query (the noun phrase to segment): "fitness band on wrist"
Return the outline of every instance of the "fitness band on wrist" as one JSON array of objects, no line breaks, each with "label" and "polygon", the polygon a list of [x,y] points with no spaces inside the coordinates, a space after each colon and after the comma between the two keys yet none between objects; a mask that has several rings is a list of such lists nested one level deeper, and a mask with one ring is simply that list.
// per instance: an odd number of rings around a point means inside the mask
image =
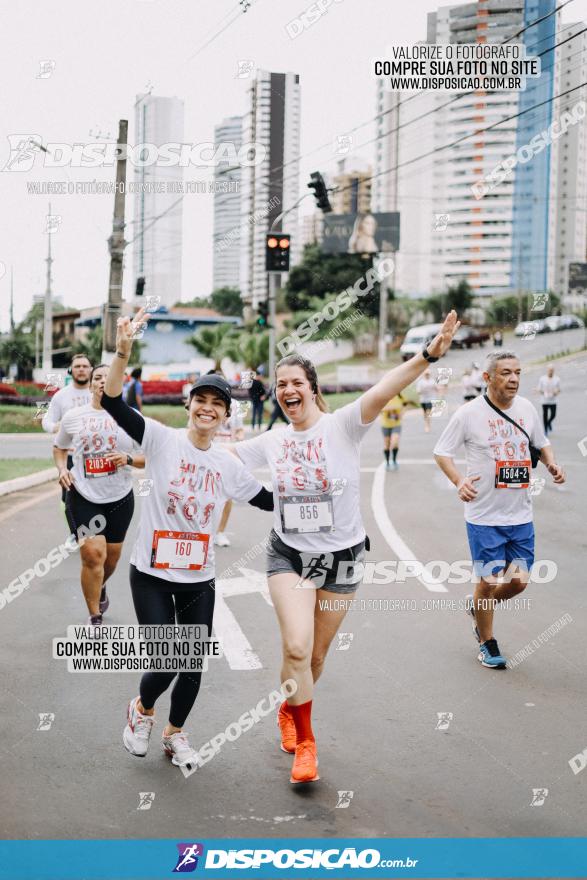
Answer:
[{"label": "fitness band on wrist", "polygon": [[437,357],[431,356],[428,351],[427,347],[425,346],[422,351],[422,354],[425,360],[429,363],[434,363],[438,361],[440,359]]}]

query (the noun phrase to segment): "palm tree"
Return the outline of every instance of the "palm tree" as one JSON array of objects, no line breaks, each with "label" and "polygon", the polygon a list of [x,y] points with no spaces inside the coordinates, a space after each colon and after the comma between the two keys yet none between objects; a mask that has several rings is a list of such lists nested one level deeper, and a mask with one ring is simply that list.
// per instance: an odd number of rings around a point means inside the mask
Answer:
[{"label": "palm tree", "polygon": [[215,364],[214,369],[217,371],[221,369],[221,361],[228,354],[226,337],[235,327],[230,323],[221,323],[208,327],[204,326],[199,328],[195,335],[187,339],[186,342],[194,347],[202,356],[213,359]]},{"label": "palm tree", "polygon": [[225,354],[235,363],[243,363],[247,369],[251,369],[256,370],[260,364],[267,365],[269,357],[269,337],[268,333],[252,333],[248,331],[241,331],[237,334],[233,334],[226,342]]}]

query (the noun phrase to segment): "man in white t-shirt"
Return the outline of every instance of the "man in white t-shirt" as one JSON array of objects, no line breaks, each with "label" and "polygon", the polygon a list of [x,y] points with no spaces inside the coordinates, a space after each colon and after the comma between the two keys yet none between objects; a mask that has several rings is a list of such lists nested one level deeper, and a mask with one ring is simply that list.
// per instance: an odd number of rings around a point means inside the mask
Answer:
[{"label": "man in white t-shirt", "polygon": [[[461,406],[453,416],[433,449],[436,461],[449,480],[457,487],[459,497],[465,504],[465,520],[475,573],[479,579],[467,610],[473,618],[473,628],[480,645],[478,659],[485,667],[505,669],[506,663],[493,636],[493,610],[496,602],[508,599],[525,590],[534,558],[534,535],[531,498],[529,488],[532,471],[530,443],[541,450],[540,458],[557,484],[565,481],[564,471],[555,461],[551,445],[542,432],[537,412],[531,402],[518,396],[521,368],[517,355],[506,350],[489,354],[483,376],[487,386],[487,393]],[[454,461],[455,455],[464,444],[466,455],[466,475],[461,474]],[[498,576],[501,572],[506,572],[502,581]]]},{"label": "man in white t-shirt", "polygon": [[[53,434],[53,444],[55,447],[55,438],[60,428],[60,424],[65,414],[75,408],[86,406],[92,403],[92,393],[90,389],[90,381],[92,370],[92,363],[86,355],[78,354],[73,356],[68,372],[72,378],[72,382],[55,393],[51,400],[47,411],[42,420],[42,427],[48,433]],[[69,449],[67,460],[67,467],[69,471],[73,466],[73,458]],[[66,498],[65,489],[62,488],[62,503]]]},{"label": "man in white t-shirt", "polygon": [[87,355],[79,354],[73,357],[69,370],[72,377],[72,382],[55,393],[51,400],[47,411],[42,420],[42,427],[48,433],[54,434],[58,432],[61,420],[68,411],[76,407],[86,406],[91,403],[92,399],[90,388],[90,377],[92,369],[92,365]]},{"label": "man in white t-shirt", "polygon": [[555,370],[553,365],[548,366],[546,374],[542,375],[539,380],[537,389],[541,395],[542,399],[543,418],[544,432],[546,436],[551,432],[557,409],[557,399],[561,389],[559,377],[555,375]]},{"label": "man in white t-shirt", "polygon": [[434,378],[430,369],[426,369],[423,374],[416,383],[416,390],[420,398],[420,404],[423,409],[425,432],[430,432],[430,420],[433,402],[436,398],[439,390]]}]

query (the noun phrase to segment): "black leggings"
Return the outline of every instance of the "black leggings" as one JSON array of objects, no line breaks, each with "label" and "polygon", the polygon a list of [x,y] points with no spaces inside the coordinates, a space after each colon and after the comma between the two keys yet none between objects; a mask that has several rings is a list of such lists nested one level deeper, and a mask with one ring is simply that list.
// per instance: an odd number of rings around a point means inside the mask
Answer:
[{"label": "black leggings", "polygon": [[[132,564],[130,570],[130,582],[134,606],[139,624],[147,625],[180,623],[208,626],[208,638],[211,634],[215,597],[214,580],[205,581],[199,588],[172,590],[158,588],[158,584],[168,586],[169,582],[140,571]],[[201,672],[180,673],[148,672],[143,675],[140,685],[140,698],[144,709],[152,709],[157,699],[170,685],[173,679],[177,678],[171,694],[169,723],[181,729],[197,698],[201,681]]]},{"label": "black leggings", "polygon": [[552,429],[553,422],[556,416],[557,404],[542,404],[543,412],[543,422],[545,434]]}]

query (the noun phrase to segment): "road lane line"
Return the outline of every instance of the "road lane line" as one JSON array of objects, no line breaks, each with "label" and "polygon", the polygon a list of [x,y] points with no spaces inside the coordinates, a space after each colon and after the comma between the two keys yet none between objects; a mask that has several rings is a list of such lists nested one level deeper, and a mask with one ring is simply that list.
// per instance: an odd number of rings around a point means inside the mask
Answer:
[{"label": "road lane line", "polygon": [[[388,545],[399,560],[412,561],[418,561],[415,555],[399,535],[392,523],[387,512],[384,495],[385,479],[384,462],[376,469],[373,481],[371,497],[371,505],[377,525]],[[424,580],[423,576],[418,576],[418,581],[431,592],[448,592],[447,587],[440,581]]]}]

